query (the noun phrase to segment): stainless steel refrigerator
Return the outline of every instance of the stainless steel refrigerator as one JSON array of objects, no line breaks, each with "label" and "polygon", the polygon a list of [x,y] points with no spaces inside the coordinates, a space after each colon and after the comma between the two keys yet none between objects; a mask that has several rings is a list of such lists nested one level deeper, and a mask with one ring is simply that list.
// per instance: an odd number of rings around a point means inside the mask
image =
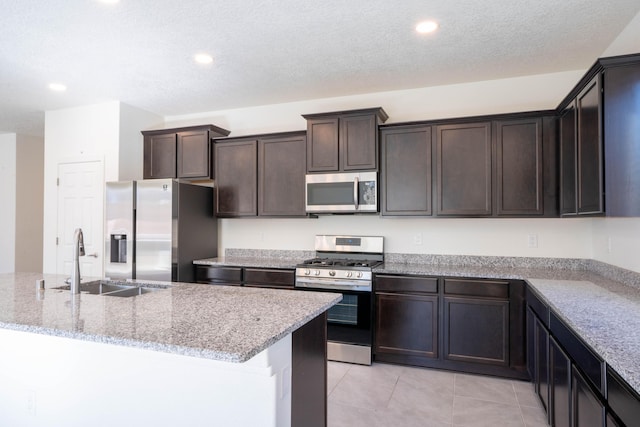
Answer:
[{"label": "stainless steel refrigerator", "polygon": [[106,183],[105,234],[105,246],[104,267],[105,277],[115,279],[137,279],[194,282],[193,260],[217,256],[217,221],[213,214],[213,188],[186,183],[171,179],[112,182]]}]

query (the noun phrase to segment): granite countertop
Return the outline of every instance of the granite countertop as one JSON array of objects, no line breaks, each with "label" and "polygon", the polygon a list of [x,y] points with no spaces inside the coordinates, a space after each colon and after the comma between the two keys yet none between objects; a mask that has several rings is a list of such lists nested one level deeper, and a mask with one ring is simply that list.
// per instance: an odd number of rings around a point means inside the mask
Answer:
[{"label": "granite countertop", "polygon": [[300,263],[305,259],[287,258],[250,257],[230,256],[222,257],[194,260],[192,264],[199,265],[218,266],[239,267],[269,268],[284,269],[295,269],[296,265]]},{"label": "granite countertop", "polygon": [[[325,311],[341,299],[341,295],[335,293],[303,292],[288,290],[215,286],[185,283],[154,283],[169,285],[167,289],[127,298],[85,294],[74,295],[52,288],[64,285],[64,276],[35,273],[0,274],[0,328],[120,345],[229,362],[244,362]],[[35,281],[45,278],[45,290],[36,290]],[[128,281],[135,284],[145,284],[150,282]]]},{"label": "granite countertop", "polygon": [[593,275],[589,280],[556,280],[533,278],[528,278],[527,281],[558,316],[569,326],[610,366],[640,395],[640,290]]}]

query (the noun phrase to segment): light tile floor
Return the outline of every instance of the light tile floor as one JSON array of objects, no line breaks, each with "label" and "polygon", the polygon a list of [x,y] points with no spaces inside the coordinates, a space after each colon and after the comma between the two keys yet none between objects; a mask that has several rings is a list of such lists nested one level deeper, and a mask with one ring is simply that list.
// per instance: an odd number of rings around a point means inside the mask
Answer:
[{"label": "light tile floor", "polygon": [[456,427],[460,426],[489,427],[509,427],[514,426],[543,427],[547,426],[543,410],[534,393],[531,383],[485,376],[456,373],[432,369],[408,367],[378,363],[368,366],[329,362],[328,369],[328,427],[415,427]]}]

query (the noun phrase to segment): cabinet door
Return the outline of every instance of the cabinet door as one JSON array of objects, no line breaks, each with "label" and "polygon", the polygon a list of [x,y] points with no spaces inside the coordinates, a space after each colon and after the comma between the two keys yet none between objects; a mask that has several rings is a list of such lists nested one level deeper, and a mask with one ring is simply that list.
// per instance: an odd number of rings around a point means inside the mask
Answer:
[{"label": "cabinet door", "polygon": [[254,287],[277,288],[286,288],[293,289],[295,282],[295,271],[286,269],[273,269],[251,268],[244,268],[244,278],[245,286]]},{"label": "cabinet door", "polygon": [[497,201],[496,205],[497,215],[540,215],[544,214],[543,203],[543,166],[542,133],[542,120],[533,118],[524,120],[501,121],[495,122],[496,156],[496,193]]},{"label": "cabinet door", "polygon": [[238,267],[208,266],[199,265],[195,265],[195,277],[197,283],[208,284],[225,284],[240,285],[242,281],[242,268]]},{"label": "cabinet door", "polygon": [[601,96],[599,80],[599,74],[578,96],[576,100],[576,106],[578,137],[578,214],[585,214],[604,213],[603,189],[603,166],[601,124]]},{"label": "cabinet door", "polygon": [[219,143],[215,144],[215,178],[217,190],[216,195],[216,214],[221,217],[257,216],[257,141],[251,140]]},{"label": "cabinet door", "polygon": [[509,302],[505,301],[475,298],[444,297],[444,317],[443,322],[444,358],[448,360],[470,362],[478,364],[484,364],[505,366],[509,365]]},{"label": "cabinet door", "polygon": [[258,168],[259,172],[258,187],[258,215],[271,216],[305,216],[305,189],[306,157],[306,136],[301,136],[259,140],[258,147]]},{"label": "cabinet door", "polygon": [[341,170],[347,171],[352,170],[366,170],[377,169],[378,150],[377,137],[376,116],[373,114],[365,115],[345,115],[340,117],[340,131],[339,135],[340,145],[340,162]]},{"label": "cabinet door", "polygon": [[563,112],[560,119],[560,185],[561,189],[560,208],[561,215],[574,215],[577,213],[576,172],[576,155],[577,151],[576,126],[576,114],[575,105],[571,103]]},{"label": "cabinet door", "polygon": [[640,93],[638,89],[640,82],[640,64],[636,64],[610,68],[604,71],[604,102],[605,108],[604,117],[605,162],[606,210],[608,216],[621,217],[640,217],[640,151],[638,147],[638,136],[640,132]]},{"label": "cabinet door", "polygon": [[201,131],[181,132],[177,133],[177,178],[210,178],[210,148],[209,133],[206,129]]},{"label": "cabinet door", "polygon": [[438,297],[406,294],[398,294],[376,293],[377,312],[376,317],[375,348],[376,355],[386,353],[410,356],[429,359],[438,357],[437,339],[438,323]]},{"label": "cabinet door", "polygon": [[571,407],[571,361],[554,339],[550,337],[549,341],[550,389],[549,398],[550,402],[549,409],[551,425],[555,427],[571,427],[570,421]]},{"label": "cabinet door", "polygon": [[491,174],[492,176],[491,123],[480,123],[437,126],[436,131],[436,173],[437,215],[450,216],[487,216],[492,214],[492,195]]},{"label": "cabinet door", "polygon": [[573,425],[579,427],[601,427],[605,426],[605,409],[603,404],[586,382],[578,370],[572,367],[572,405]]},{"label": "cabinet door", "polygon": [[176,178],[176,133],[170,134],[144,136],[144,152],[143,175],[144,179]]},{"label": "cabinet door", "polygon": [[337,118],[307,119],[307,134],[308,138],[307,145],[307,172],[338,171],[339,169],[339,119]]},{"label": "cabinet door", "polygon": [[397,128],[388,128],[381,131],[381,183],[382,215],[432,215],[432,146],[431,127],[427,126],[396,129]]},{"label": "cabinet door", "polygon": [[536,316],[534,323],[535,351],[534,358],[535,356],[535,375],[534,380],[535,390],[541,402],[546,413],[548,414],[549,406],[549,332]]}]

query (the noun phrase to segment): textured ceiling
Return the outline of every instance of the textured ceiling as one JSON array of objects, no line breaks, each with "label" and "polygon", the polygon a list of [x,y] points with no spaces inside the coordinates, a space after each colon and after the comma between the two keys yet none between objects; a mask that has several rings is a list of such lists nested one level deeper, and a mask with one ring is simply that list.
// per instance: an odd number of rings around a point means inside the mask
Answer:
[{"label": "textured ceiling", "polygon": [[[640,10],[639,0],[437,0],[234,0],[121,0],[117,5],[106,5],[94,0],[0,0],[0,131],[43,135],[43,111],[116,100],[165,116],[362,93],[412,88],[588,68]],[[438,20],[442,28],[434,35],[420,36],[414,30],[416,22],[431,18]],[[193,54],[206,51],[214,57],[214,63],[204,66],[193,63]],[[46,86],[56,80],[69,86],[65,93],[52,93]]]}]

